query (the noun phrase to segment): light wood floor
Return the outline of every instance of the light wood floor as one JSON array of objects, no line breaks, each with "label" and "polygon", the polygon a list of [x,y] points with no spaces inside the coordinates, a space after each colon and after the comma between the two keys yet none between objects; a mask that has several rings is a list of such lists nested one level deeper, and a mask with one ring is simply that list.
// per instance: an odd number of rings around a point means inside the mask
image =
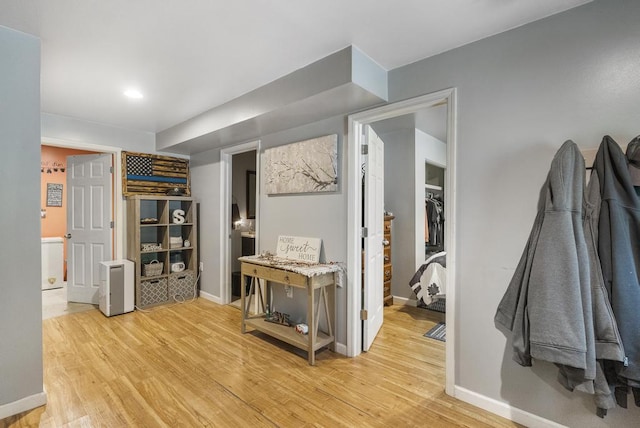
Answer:
[{"label": "light wood floor", "polygon": [[44,349],[44,381],[48,397],[46,406],[0,421],[0,427],[42,426],[47,427],[130,427],[309,427],[512,427],[518,425],[444,395],[444,344],[422,336],[437,320],[426,311],[404,306],[386,307],[383,327],[370,352],[356,358],[347,358],[325,349],[319,353],[314,368],[308,365],[305,353],[259,333],[240,334],[240,310],[229,306],[222,306],[200,299],[195,302],[156,309],[148,313],[137,312],[106,319],[97,309],[43,321]]},{"label": "light wood floor", "polygon": [[61,288],[42,290],[42,314],[43,320],[69,314],[88,310],[97,309],[98,305],[70,302],[67,301],[67,284],[65,281]]}]

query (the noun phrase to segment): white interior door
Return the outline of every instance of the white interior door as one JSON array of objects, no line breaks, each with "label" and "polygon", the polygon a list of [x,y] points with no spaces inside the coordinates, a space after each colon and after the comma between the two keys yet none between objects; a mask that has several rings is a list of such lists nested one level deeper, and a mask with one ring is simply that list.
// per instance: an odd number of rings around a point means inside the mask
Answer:
[{"label": "white interior door", "polygon": [[107,154],[67,156],[67,236],[67,301],[98,304],[99,270],[99,262],[112,259],[112,229],[111,224],[112,202],[112,154]]},{"label": "white interior door", "polygon": [[383,267],[384,263],[383,254],[384,248],[383,244],[384,238],[384,143],[373,130],[370,126],[366,126],[366,135],[368,147],[368,153],[366,157],[365,178],[364,204],[365,224],[368,232],[364,242],[365,255],[363,308],[367,314],[367,319],[363,321],[363,351],[368,351],[381,327],[383,322]]}]

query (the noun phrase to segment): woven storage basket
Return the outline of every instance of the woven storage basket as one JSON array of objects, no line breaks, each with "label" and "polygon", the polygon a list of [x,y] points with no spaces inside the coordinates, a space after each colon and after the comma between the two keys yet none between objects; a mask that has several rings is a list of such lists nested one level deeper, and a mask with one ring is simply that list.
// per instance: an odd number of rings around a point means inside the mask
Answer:
[{"label": "woven storage basket", "polygon": [[163,264],[158,261],[158,260],[154,260],[149,263],[143,265],[144,267],[144,276],[158,276],[162,274],[163,270]]}]

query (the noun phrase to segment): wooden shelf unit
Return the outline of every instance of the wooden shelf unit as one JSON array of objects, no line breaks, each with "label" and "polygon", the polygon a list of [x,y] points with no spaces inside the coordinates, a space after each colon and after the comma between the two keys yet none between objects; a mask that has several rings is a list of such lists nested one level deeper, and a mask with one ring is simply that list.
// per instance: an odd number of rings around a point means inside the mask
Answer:
[{"label": "wooden shelf unit", "polygon": [[[197,293],[196,284],[198,268],[196,206],[193,198],[189,197],[145,195],[135,195],[127,198],[127,258],[135,263],[135,273],[136,307],[144,308],[176,301],[192,299]],[[157,260],[162,267],[161,273],[156,275],[145,275],[145,265]],[[176,223],[172,215],[178,209],[184,211],[184,223]],[[182,260],[185,266],[184,271],[172,272],[172,264]],[[173,236],[182,238],[183,245],[171,247],[169,239]],[[143,244],[158,244],[160,248],[143,251]],[[189,245],[184,247],[184,241],[188,241]],[[142,221],[148,219],[148,224]],[[149,220],[155,218],[156,222]]]},{"label": "wooden shelf unit", "polygon": [[[296,332],[294,328],[265,321],[263,315],[255,318],[247,318],[245,321],[245,325],[265,333],[300,349],[309,351],[309,346],[308,335],[302,335]],[[334,338],[319,330],[313,346],[313,351],[316,351],[330,344],[334,341]]]},{"label": "wooden shelf unit", "polygon": [[392,265],[391,240],[392,236],[392,220],[396,217],[384,215],[384,251],[383,258],[384,256],[383,264],[384,262],[383,271],[383,293],[384,305],[393,305],[393,296],[391,292],[391,283],[393,270]]},{"label": "wooden shelf unit", "polygon": [[[383,296],[383,302],[385,306],[393,305],[393,296],[391,292],[391,283],[393,272],[392,262],[391,243],[392,221],[396,216],[385,215],[384,218],[383,264],[383,276],[382,280]],[[366,261],[365,256],[365,250],[361,249],[361,284],[363,291],[365,283],[364,278],[365,265]]]}]

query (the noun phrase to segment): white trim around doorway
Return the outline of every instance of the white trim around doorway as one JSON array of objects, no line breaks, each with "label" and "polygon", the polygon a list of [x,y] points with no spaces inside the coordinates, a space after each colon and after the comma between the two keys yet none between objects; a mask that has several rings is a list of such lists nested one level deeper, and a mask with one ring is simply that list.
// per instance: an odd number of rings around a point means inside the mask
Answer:
[{"label": "white trim around doorway", "polygon": [[[256,185],[258,189],[260,185],[260,140],[255,140],[225,148],[220,150],[220,193],[221,197],[220,210],[220,238],[220,255],[221,253],[219,270],[220,274],[220,304],[227,304],[231,302],[230,286],[231,284],[231,247],[230,243],[231,229],[231,195],[232,173],[232,157],[233,155],[255,150],[256,152]],[[260,209],[259,194],[256,200],[255,242],[257,250],[259,247],[259,235]]]},{"label": "white trim around doorway", "polygon": [[360,172],[363,159],[360,150],[364,127],[374,122],[410,113],[445,102],[447,103],[447,158],[445,198],[448,202],[445,206],[445,241],[447,245],[447,296],[446,311],[447,339],[445,347],[445,388],[448,395],[455,396],[455,338],[456,326],[455,322],[456,264],[456,241],[455,237],[456,215],[456,187],[455,178],[456,156],[456,89],[452,88],[403,101],[393,103],[349,116],[348,121],[348,231],[347,268],[352,274],[348,276],[347,301],[347,356],[354,357],[361,353],[362,345],[360,311],[362,307],[361,278],[356,272],[361,272],[360,220],[362,215],[361,200],[362,196]]}]

